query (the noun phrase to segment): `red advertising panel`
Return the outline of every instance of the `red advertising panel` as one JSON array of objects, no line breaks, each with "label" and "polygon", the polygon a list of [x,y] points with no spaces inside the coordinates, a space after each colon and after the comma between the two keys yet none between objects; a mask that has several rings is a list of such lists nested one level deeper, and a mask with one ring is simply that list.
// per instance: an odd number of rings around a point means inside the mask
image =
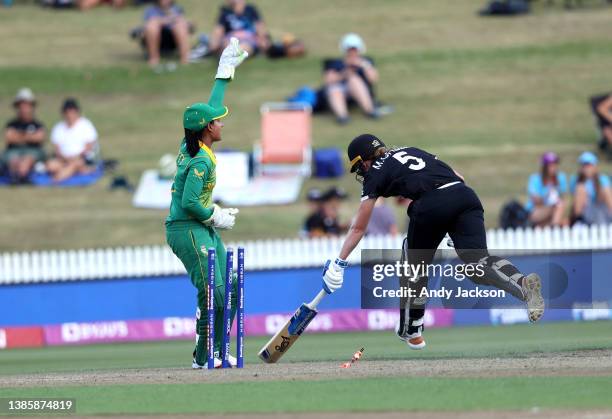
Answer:
[{"label": "red advertising panel", "polygon": [[0,328],[0,349],[34,347],[40,347],[44,346],[43,327],[6,327],[4,328]]}]

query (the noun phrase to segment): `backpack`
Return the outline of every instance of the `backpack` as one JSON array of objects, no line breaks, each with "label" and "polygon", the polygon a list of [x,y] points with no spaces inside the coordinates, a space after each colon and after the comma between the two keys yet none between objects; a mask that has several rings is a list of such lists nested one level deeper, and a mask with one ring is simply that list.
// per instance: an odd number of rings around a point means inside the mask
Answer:
[{"label": "backpack", "polygon": [[506,229],[512,229],[524,227],[528,227],[529,212],[525,209],[521,203],[515,200],[513,200],[506,203],[502,208],[500,212],[499,223],[501,228]]}]

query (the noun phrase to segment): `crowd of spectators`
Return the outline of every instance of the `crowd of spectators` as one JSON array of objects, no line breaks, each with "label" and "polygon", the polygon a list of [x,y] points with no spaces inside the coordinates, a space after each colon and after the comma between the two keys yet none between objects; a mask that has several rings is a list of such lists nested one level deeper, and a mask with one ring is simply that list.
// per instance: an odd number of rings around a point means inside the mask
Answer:
[{"label": "crowd of spectators", "polygon": [[527,184],[528,200],[525,208],[529,214],[528,218],[530,225],[538,227],[551,226],[564,226],[577,223],[590,224],[612,223],[612,193],[608,175],[600,173],[598,167],[598,158],[593,152],[585,151],[579,156],[577,173],[571,176],[569,182],[566,174],[559,169],[560,159],[555,152],[547,152],[542,155],[540,171],[531,175]]},{"label": "crowd of spectators", "polygon": [[36,118],[37,101],[32,91],[28,88],[22,88],[16,95],[13,102],[15,117],[7,122],[4,133],[5,150],[0,156],[0,172],[9,179],[10,184],[25,184],[30,183],[32,171],[45,172],[52,176],[54,182],[60,182],[76,174],[92,172],[98,163],[98,135],[92,123],[86,118],[82,116],[78,102],[72,98],[66,99],[61,108],[62,119],[53,128],[50,136],[52,147],[49,154],[45,151],[47,138],[47,132],[43,123]]}]

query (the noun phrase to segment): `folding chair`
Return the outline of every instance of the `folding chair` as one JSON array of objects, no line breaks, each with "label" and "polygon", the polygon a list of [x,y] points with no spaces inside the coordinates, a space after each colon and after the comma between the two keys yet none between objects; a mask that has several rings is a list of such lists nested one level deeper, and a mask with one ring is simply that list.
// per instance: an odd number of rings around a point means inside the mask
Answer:
[{"label": "folding chair", "polygon": [[296,173],[305,176],[311,176],[312,153],[311,144],[311,117],[312,111],[309,105],[299,103],[264,103],[261,108],[261,140],[255,143],[254,150],[254,158],[257,174]]}]

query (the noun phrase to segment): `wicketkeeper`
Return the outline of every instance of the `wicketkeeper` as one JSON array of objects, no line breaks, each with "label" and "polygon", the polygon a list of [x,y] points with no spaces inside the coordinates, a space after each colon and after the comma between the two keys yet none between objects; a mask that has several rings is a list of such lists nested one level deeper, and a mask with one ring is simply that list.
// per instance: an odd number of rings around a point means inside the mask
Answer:
[{"label": "wicketkeeper", "polygon": [[[249,55],[240,49],[238,40],[233,38],[221,55],[215,81],[208,103],[197,102],[187,107],[183,115],[183,124],[185,135],[181,143],[176,163],[177,170],[172,187],[172,200],[169,214],[166,220],[166,235],[167,243],[184,265],[197,292],[196,329],[196,345],[193,355],[192,368],[197,369],[204,367],[207,356],[207,249],[216,248],[215,285],[214,299],[215,313],[215,341],[214,345],[215,359],[215,367],[221,367],[220,353],[223,334],[223,310],[225,294],[225,282],[224,277],[226,258],[226,250],[218,230],[231,229],[234,225],[238,209],[232,208],[222,208],[213,203],[212,195],[216,180],[216,159],[212,149],[215,142],[221,141],[222,119],[228,114],[228,109],[223,103],[225,88],[233,78],[235,69]],[[236,312],[236,290],[233,290],[231,303],[232,307],[231,317],[232,323]],[[236,358],[228,354],[230,366],[236,366]],[[233,281],[234,289],[238,281]]]},{"label": "wicketkeeper", "polygon": [[[438,246],[448,232],[459,256],[465,263],[481,265],[485,275],[469,278],[474,282],[504,290],[527,304],[529,321],[536,322],[544,313],[544,301],[541,294],[541,281],[537,274],[524,275],[509,261],[489,254],[487,248],[483,207],[476,193],[464,183],[464,178],[434,155],[414,147],[403,147],[388,149],[381,140],[371,134],[364,134],[354,138],[347,149],[352,171],[363,185],[360,207],[338,257],[334,262],[328,261],[323,276],[324,287],[330,293],[342,286],[346,260],[364,235],[376,201],[378,197],[403,197],[412,200],[408,210],[410,221],[403,251],[411,265],[429,265],[432,261]],[[402,300],[400,308],[400,323],[396,334],[413,349],[420,349],[426,346],[422,335],[426,302],[418,298]],[[428,277],[422,276],[411,285],[418,293],[427,285]]]}]

